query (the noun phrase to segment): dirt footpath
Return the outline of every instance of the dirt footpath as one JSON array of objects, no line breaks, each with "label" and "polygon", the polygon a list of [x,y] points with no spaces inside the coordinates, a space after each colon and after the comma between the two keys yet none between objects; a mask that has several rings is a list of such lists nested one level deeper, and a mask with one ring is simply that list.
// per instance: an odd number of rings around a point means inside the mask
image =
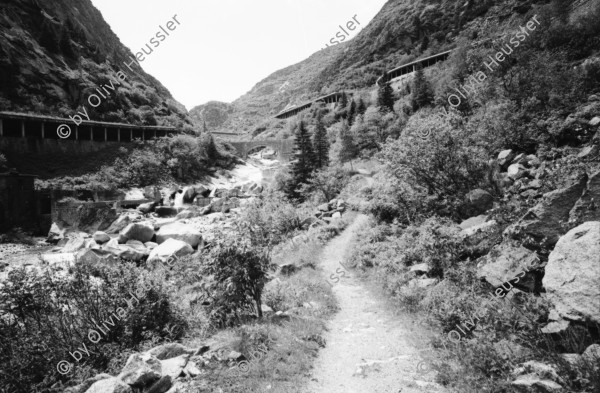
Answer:
[{"label": "dirt footpath", "polygon": [[[344,269],[340,264],[354,242],[353,237],[361,234],[356,232],[367,220],[367,216],[359,215],[355,221],[338,237],[332,240],[324,250],[321,266],[327,279],[333,286],[332,290],[339,302],[340,310],[329,324],[329,329],[325,336],[327,344],[316,361],[311,380],[306,389],[305,393],[392,393],[447,392],[434,382],[434,373],[429,370],[424,358],[419,355],[419,351],[430,351],[423,337],[424,326],[417,325],[407,316],[394,314],[380,297],[352,276],[352,272],[346,271],[343,278],[340,273]],[[331,281],[331,274],[340,279]]]}]

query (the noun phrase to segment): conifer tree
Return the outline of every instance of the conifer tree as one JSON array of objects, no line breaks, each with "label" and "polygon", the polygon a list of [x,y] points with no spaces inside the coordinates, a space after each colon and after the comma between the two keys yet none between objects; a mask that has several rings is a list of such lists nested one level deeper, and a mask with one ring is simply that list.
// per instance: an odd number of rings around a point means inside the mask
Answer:
[{"label": "conifer tree", "polygon": [[348,105],[348,98],[346,93],[344,92],[342,92],[342,96],[338,104],[340,109],[345,109]]},{"label": "conifer tree", "polygon": [[345,120],[342,125],[339,136],[340,140],[340,147],[338,159],[342,163],[350,161],[351,167],[352,169],[352,160],[357,157],[358,151],[354,139],[349,126]]},{"label": "conifer tree", "polygon": [[390,83],[384,83],[380,86],[378,92],[378,105],[381,112],[394,111],[394,102],[393,89]]},{"label": "conifer tree", "polygon": [[360,98],[357,107],[357,114],[360,115],[364,115],[367,109],[366,105],[362,99],[363,98]]},{"label": "conifer tree", "polygon": [[419,64],[416,71],[415,76],[413,83],[411,103],[414,111],[425,106],[432,104],[433,100],[433,91],[431,87],[424,74],[423,67]]},{"label": "conifer tree", "polygon": [[315,132],[313,138],[313,143],[315,155],[315,165],[316,169],[318,169],[327,166],[329,161],[329,143],[327,137],[327,132],[325,127],[322,121],[322,117],[318,116],[317,120]]},{"label": "conifer tree", "polygon": [[354,122],[357,112],[356,103],[353,98],[350,104],[347,117],[349,125],[351,126]]},{"label": "conifer tree", "polygon": [[298,189],[302,184],[307,183],[314,169],[315,158],[309,133],[308,132],[303,121],[301,120],[298,125],[295,132],[295,143],[294,160],[291,164],[291,178],[286,187],[286,192],[291,199],[302,200],[302,196],[299,192]]}]

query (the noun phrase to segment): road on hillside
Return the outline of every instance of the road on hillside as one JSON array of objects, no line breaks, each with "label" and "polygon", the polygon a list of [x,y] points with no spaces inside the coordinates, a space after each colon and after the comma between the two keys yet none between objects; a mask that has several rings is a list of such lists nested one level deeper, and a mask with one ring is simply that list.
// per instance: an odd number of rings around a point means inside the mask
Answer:
[{"label": "road on hillside", "polygon": [[305,393],[402,393],[447,392],[441,386],[433,382],[434,376],[423,356],[430,352],[423,334],[426,330],[422,325],[416,324],[409,315],[395,314],[381,297],[353,276],[352,271],[346,271],[345,276],[335,283],[331,281],[330,274],[336,274],[338,268],[344,269],[340,264],[351,249],[358,231],[362,228],[368,219],[365,215],[359,215],[355,221],[338,237],[331,241],[324,250],[321,262],[324,275],[333,286],[332,290],[339,303],[340,309],[328,326],[328,330],[325,335],[326,347],[320,352]]}]

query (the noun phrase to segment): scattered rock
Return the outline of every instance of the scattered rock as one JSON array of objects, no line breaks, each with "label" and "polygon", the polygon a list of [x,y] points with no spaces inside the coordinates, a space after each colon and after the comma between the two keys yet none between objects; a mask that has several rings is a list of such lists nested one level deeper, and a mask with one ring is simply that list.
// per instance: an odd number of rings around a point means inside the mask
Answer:
[{"label": "scattered rock", "polygon": [[328,212],[330,210],[329,203],[325,203],[318,206],[317,209],[322,212]]},{"label": "scattered rock", "polygon": [[520,375],[515,381],[511,382],[511,385],[518,389],[523,389],[520,391],[525,392],[538,391],[548,393],[558,393],[563,391],[562,386],[553,381],[547,380],[542,379],[533,375]]},{"label": "scattered rock", "polygon": [[589,125],[593,127],[600,125],[600,117],[596,116],[589,121]]},{"label": "scattered rock", "polygon": [[106,379],[113,378],[112,376],[108,374],[103,373],[87,379],[79,385],[65,389],[63,393],[83,393],[87,391],[95,382]]},{"label": "scattered rock", "polygon": [[172,377],[168,376],[164,376],[154,383],[151,387],[144,391],[144,393],[165,393],[169,391],[173,385]]},{"label": "scattered rock", "polygon": [[132,393],[131,387],[120,379],[119,378],[111,377],[96,382],[90,386],[86,393]]},{"label": "scattered rock", "polygon": [[583,360],[584,360],[590,364],[595,365],[595,369],[600,368],[600,345],[598,344],[593,344],[589,346],[588,346],[582,355]]},{"label": "scattered rock", "polygon": [[553,321],[549,323],[541,329],[542,333],[547,334],[556,334],[564,332],[566,332],[570,325],[569,321],[563,320],[559,320],[561,321]]},{"label": "scattered rock", "polygon": [[187,348],[181,344],[177,343],[169,343],[153,348],[145,353],[155,357],[159,360],[165,360],[173,358],[185,354],[192,354],[196,352],[196,350]]},{"label": "scattered rock", "polygon": [[577,157],[584,160],[594,158],[598,155],[600,149],[599,149],[597,145],[592,145],[585,147],[578,153]]},{"label": "scattered rock", "polygon": [[485,190],[480,189],[476,189],[469,192],[465,197],[464,214],[468,216],[476,216],[481,214],[493,207],[493,196]]},{"label": "scattered rock", "polygon": [[418,264],[411,266],[410,271],[420,275],[428,273],[430,269],[428,264],[426,263],[421,263],[419,264]]},{"label": "scattered rock", "polygon": [[137,210],[144,214],[147,214],[155,210],[156,204],[155,202],[147,202],[149,203],[144,203],[139,205],[137,208]]},{"label": "scattered rock", "polygon": [[131,219],[129,215],[121,215],[115,220],[105,232],[111,234],[118,233],[128,225],[130,224],[132,220]]},{"label": "scattered rock", "polygon": [[127,384],[138,387],[143,387],[161,378],[162,374],[162,368],[161,361],[151,355],[135,353],[135,354],[130,355],[125,366],[122,370],[118,377]]},{"label": "scattered rock", "polygon": [[583,224],[571,230],[560,238],[550,255],[543,280],[543,284],[547,292],[547,297],[552,303],[560,315],[566,319],[591,321],[600,324],[600,309],[596,306],[600,295],[600,273],[598,266],[600,251],[600,221],[592,221]]},{"label": "scattered rock", "polygon": [[110,252],[105,250],[88,249],[84,249],[79,251],[76,258],[78,263],[87,265],[92,266],[97,266],[101,265],[105,266],[110,265],[114,265],[118,262],[118,258]]},{"label": "scattered rock", "polygon": [[570,211],[580,197],[586,185],[587,176],[583,176],[569,187],[553,191],[544,195],[543,200],[531,209],[516,223],[507,228],[504,233],[505,236],[524,240],[528,244],[535,246],[551,246],[555,244],[560,236],[564,231],[562,224],[567,222]]},{"label": "scattered rock", "polygon": [[104,232],[100,231],[96,231],[93,235],[93,239],[96,243],[101,244],[107,243],[107,242],[111,240],[110,236]]},{"label": "scattered rock", "polygon": [[171,358],[164,360],[160,360],[162,368],[162,375],[171,377],[172,381],[179,377],[182,373],[184,369],[187,364],[190,355],[186,354],[177,357]]},{"label": "scattered rock", "polygon": [[342,217],[341,213],[339,212],[334,212],[331,217],[333,219],[341,219]]},{"label": "scattered rock", "polygon": [[201,233],[196,229],[189,225],[178,222],[166,225],[160,228],[156,235],[156,240],[159,245],[164,242],[168,239],[174,239],[183,241],[187,243],[194,248],[198,247],[202,239]]},{"label": "scattered rock", "polygon": [[489,253],[478,260],[477,269],[477,277],[486,281],[496,288],[510,280],[514,279],[517,275],[521,275],[522,279],[519,279],[519,284],[514,284],[516,288],[532,291],[536,289],[535,281],[520,274],[534,268],[540,267],[540,263],[537,254],[521,246],[516,246],[505,243],[494,246]]},{"label": "scattered rock", "polygon": [[521,164],[513,164],[508,167],[507,172],[508,176],[513,180],[517,180],[527,175],[527,169]]},{"label": "scattered rock", "polygon": [[501,151],[498,155],[497,159],[498,163],[502,169],[506,169],[510,164],[516,155],[511,148],[507,150]]}]

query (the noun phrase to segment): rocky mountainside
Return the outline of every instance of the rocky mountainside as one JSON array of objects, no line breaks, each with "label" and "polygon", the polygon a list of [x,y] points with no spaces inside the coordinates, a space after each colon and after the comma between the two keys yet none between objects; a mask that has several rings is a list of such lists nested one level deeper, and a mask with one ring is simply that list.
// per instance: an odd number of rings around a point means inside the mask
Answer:
[{"label": "rocky mountainside", "polygon": [[[148,125],[166,125],[191,128],[191,121],[185,108],[175,100],[164,86],[140,67],[134,65],[131,71],[123,62],[134,55],[122,44],[90,0],[60,0],[49,2],[34,0],[0,0],[0,109],[5,110],[66,117],[84,105],[93,120],[116,121]],[[91,108],[87,102],[88,96],[100,87],[121,81],[116,74],[122,70],[126,77],[103,103],[96,108]]]}]

